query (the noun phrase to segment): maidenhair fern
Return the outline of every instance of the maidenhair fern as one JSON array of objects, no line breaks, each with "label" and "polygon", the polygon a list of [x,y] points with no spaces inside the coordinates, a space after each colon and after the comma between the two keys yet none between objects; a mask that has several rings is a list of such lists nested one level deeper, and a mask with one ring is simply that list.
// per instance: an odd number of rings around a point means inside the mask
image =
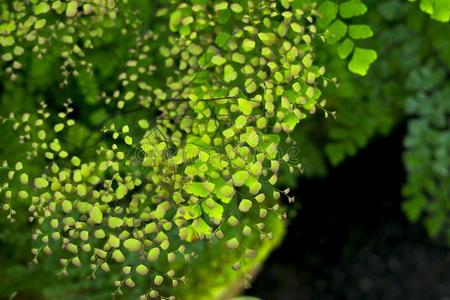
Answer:
[{"label": "maidenhair fern", "polygon": [[[450,240],[450,228],[448,222],[449,213],[450,185],[449,177],[450,165],[450,131],[449,127],[450,105],[450,86],[444,84],[445,73],[440,69],[427,66],[417,70],[411,77],[409,82],[416,94],[408,98],[405,104],[405,111],[411,118],[408,123],[408,134],[404,142],[405,147],[404,160],[408,175],[408,179],[403,192],[406,198],[403,207],[408,217],[413,221],[418,221],[420,217],[424,215],[424,225],[431,236],[436,236],[443,233]],[[421,80],[421,85],[416,85],[415,80]]]},{"label": "maidenhair fern", "polygon": [[[285,166],[292,171],[300,166],[292,162],[289,153],[281,153],[279,143],[292,141],[290,135],[298,123],[318,108],[323,109],[322,88],[328,85],[324,66],[318,63],[316,49],[322,39],[333,44],[344,37],[348,27],[340,20],[363,14],[366,8],[361,2],[352,0],[339,5],[339,21],[337,17],[338,5],[326,0],[320,5],[307,1],[155,1],[151,4],[144,1],[11,1],[1,4],[0,38],[3,76],[12,79],[6,90],[14,91],[14,86],[32,87],[35,92],[20,97],[6,93],[4,102],[18,100],[25,105],[5,109],[1,120],[5,131],[12,129],[20,145],[20,155],[1,162],[5,177],[0,189],[7,218],[15,222],[18,208],[27,203],[31,221],[35,226],[33,256],[36,264],[43,254],[57,254],[62,265],[61,274],[68,274],[74,268],[89,265],[92,279],[102,272],[112,272],[116,288],[112,295],[122,294],[126,286],[142,291],[141,298],[174,299],[180,292],[179,284],[191,280],[186,272],[192,265],[192,261],[208,257],[208,250],[197,251],[201,246],[233,253],[225,262],[242,276],[246,286],[250,281],[255,257],[266,257],[275,230],[280,233],[278,224],[286,215],[279,199],[293,200],[288,191],[276,188],[280,167]],[[349,69],[363,75],[376,56],[373,50],[349,47],[350,39],[367,38],[373,34],[366,25],[348,25],[349,38],[342,42],[339,52],[344,59],[353,51]],[[337,31],[334,25],[326,26],[333,21],[342,28]],[[51,64],[52,69],[40,68]]]},{"label": "maidenhair fern", "polygon": [[324,29],[326,38],[329,44],[338,44],[336,48],[340,58],[345,59],[351,57],[348,67],[351,72],[361,75],[366,75],[370,65],[376,60],[377,54],[374,50],[355,46],[355,40],[366,39],[371,37],[373,33],[370,27],[364,24],[345,24],[351,19],[363,15],[367,12],[367,7],[361,0],[349,0],[338,4],[332,1],[325,1],[317,8],[321,17],[317,23],[318,27]]},{"label": "maidenhair fern", "polygon": [[[0,72],[2,79],[1,117],[3,142],[0,183],[2,206],[9,221],[23,222],[26,207],[35,230],[33,248],[34,262],[46,261],[41,254],[53,254],[62,264],[61,274],[79,273],[114,281],[113,296],[125,293],[131,297],[171,299],[181,295],[182,299],[207,299],[224,297],[223,287],[240,278],[248,287],[254,270],[281,238],[286,210],[281,200],[294,201],[288,190],[277,189],[280,172],[292,172],[301,168],[293,145],[299,144],[306,172],[325,173],[325,156],[335,165],[354,154],[378,133],[386,133],[405,119],[408,123],[404,159],[408,177],[404,188],[405,202],[403,207],[410,220],[423,220],[431,235],[448,234],[449,163],[448,98],[449,42],[444,33],[448,31],[448,24],[439,24],[429,19],[445,22],[449,21],[450,9],[448,0],[421,0],[415,5],[402,0],[376,1],[346,0],[213,1],[75,0],[64,1],[32,0],[28,1],[6,0],[0,6]],[[318,110],[338,118],[297,124]],[[378,55],[382,58],[368,73]],[[351,73],[369,76],[365,80]],[[210,271],[222,274],[211,276]]]}]

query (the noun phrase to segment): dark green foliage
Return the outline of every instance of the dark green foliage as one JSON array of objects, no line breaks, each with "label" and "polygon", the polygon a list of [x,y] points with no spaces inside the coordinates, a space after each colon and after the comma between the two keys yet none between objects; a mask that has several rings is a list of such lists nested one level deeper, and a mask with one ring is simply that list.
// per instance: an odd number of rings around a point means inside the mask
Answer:
[{"label": "dark green foliage", "polygon": [[341,61],[334,59],[332,55],[324,55],[323,59],[329,67],[329,73],[339,74],[339,87],[326,89],[325,94],[329,104],[328,108],[337,112],[336,120],[324,120],[320,117],[299,126],[294,136],[304,150],[299,153],[306,174],[312,176],[323,176],[327,173],[328,163],[335,166],[368,144],[373,137],[389,134],[394,127],[403,122],[408,122],[408,133],[405,139],[404,162],[408,177],[404,187],[405,202],[403,208],[410,219],[414,221],[423,220],[430,234],[435,236],[441,233],[448,236],[449,200],[450,187],[448,172],[450,171],[448,138],[449,132],[449,117],[448,106],[450,102],[448,77],[450,68],[450,61],[449,57],[450,41],[444,32],[449,32],[450,24],[435,22],[414,7],[401,1],[392,0],[388,1],[368,1],[369,7],[368,20],[376,35],[367,41],[368,46],[378,51],[379,59],[373,66],[367,77],[361,78],[342,72],[343,66]]}]

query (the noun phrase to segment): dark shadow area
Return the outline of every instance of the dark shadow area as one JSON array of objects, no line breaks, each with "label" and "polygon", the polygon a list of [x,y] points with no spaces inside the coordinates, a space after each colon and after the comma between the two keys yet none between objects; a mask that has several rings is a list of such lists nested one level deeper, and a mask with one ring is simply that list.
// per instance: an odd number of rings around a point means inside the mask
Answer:
[{"label": "dark shadow area", "polygon": [[295,192],[297,200],[303,205],[298,214],[290,223],[287,235],[281,247],[272,254],[247,294],[257,296],[265,300],[342,299],[450,299],[450,254],[444,241],[431,240],[419,224],[411,224],[406,218],[400,208],[401,200],[401,187],[405,177],[401,157],[403,149],[402,141],[406,131],[405,127],[400,127],[388,137],[376,140],[366,149],[337,168],[332,170],[327,178],[310,180],[302,178]]}]

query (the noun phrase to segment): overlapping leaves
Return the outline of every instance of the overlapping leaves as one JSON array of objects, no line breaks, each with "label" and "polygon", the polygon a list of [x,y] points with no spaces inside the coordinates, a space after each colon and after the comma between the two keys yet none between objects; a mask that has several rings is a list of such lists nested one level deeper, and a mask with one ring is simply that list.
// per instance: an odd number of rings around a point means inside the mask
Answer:
[{"label": "overlapping leaves", "polygon": [[375,50],[355,46],[355,40],[365,39],[370,38],[373,34],[372,30],[368,25],[362,24],[346,24],[351,19],[363,15],[367,12],[367,7],[361,0],[350,0],[338,4],[333,1],[323,1],[317,9],[321,17],[317,23],[318,27],[324,29],[326,39],[329,44],[337,44],[337,52],[340,58],[345,59],[351,56],[348,67],[351,72],[365,76],[370,66],[377,58],[377,54]]},{"label": "overlapping leaves", "polygon": [[[434,19],[441,22],[446,22],[450,21],[450,5],[449,1],[445,0],[420,0],[419,3],[420,9],[428,14]],[[415,0],[408,0],[411,2],[415,2]]]},{"label": "overlapping leaves", "polygon": [[[58,113],[43,104],[36,114],[12,113],[1,120],[13,126],[28,153],[28,161],[2,163],[8,177],[1,189],[5,199],[4,206],[13,221],[15,201],[30,201],[30,219],[38,224],[34,237],[37,246],[33,250],[36,262],[42,252],[49,254],[62,247],[67,253],[61,260],[64,274],[72,267],[90,264],[94,278],[100,270],[108,272],[120,265],[122,276],[116,281],[117,293],[121,293],[124,286],[134,287],[141,277],[145,277],[145,298],[171,298],[173,287],[186,280],[182,272],[186,262],[196,257],[194,243],[208,240],[237,252],[239,259],[232,264],[234,269],[243,271],[247,283],[251,279],[246,267],[264,240],[273,239],[268,219],[285,215],[278,201],[288,193],[276,189],[280,164],[289,164],[289,155],[278,152],[279,141],[291,133],[300,120],[317,107],[325,69],[316,64],[313,46],[318,31],[313,23],[316,13],[312,7],[299,1],[250,1],[220,2],[199,1],[168,3],[154,11],[155,31],[141,32],[142,26],[126,21],[136,12],[125,3],[107,2],[108,10],[75,0],[59,5],[41,1],[25,6],[15,2],[4,10],[8,21],[26,29],[26,33],[7,27],[3,32],[6,70],[13,80],[20,74],[19,57],[13,55],[15,47],[30,47],[37,42],[36,56],[44,56],[53,42],[62,54],[62,66],[65,86],[71,84],[71,74],[79,78],[77,82],[89,105],[104,103],[103,121],[94,123],[102,129],[103,137],[96,141],[97,132],[77,146],[75,137],[87,129],[77,119],[77,100],[66,102],[64,110]],[[119,29],[129,37],[129,50],[115,84],[100,92],[95,82],[95,72],[102,67],[95,58],[93,41]],[[37,174],[27,171],[35,159],[44,159],[48,165]],[[25,8],[31,8],[29,25],[20,20],[29,13]],[[126,118],[135,113],[138,118]]]}]

